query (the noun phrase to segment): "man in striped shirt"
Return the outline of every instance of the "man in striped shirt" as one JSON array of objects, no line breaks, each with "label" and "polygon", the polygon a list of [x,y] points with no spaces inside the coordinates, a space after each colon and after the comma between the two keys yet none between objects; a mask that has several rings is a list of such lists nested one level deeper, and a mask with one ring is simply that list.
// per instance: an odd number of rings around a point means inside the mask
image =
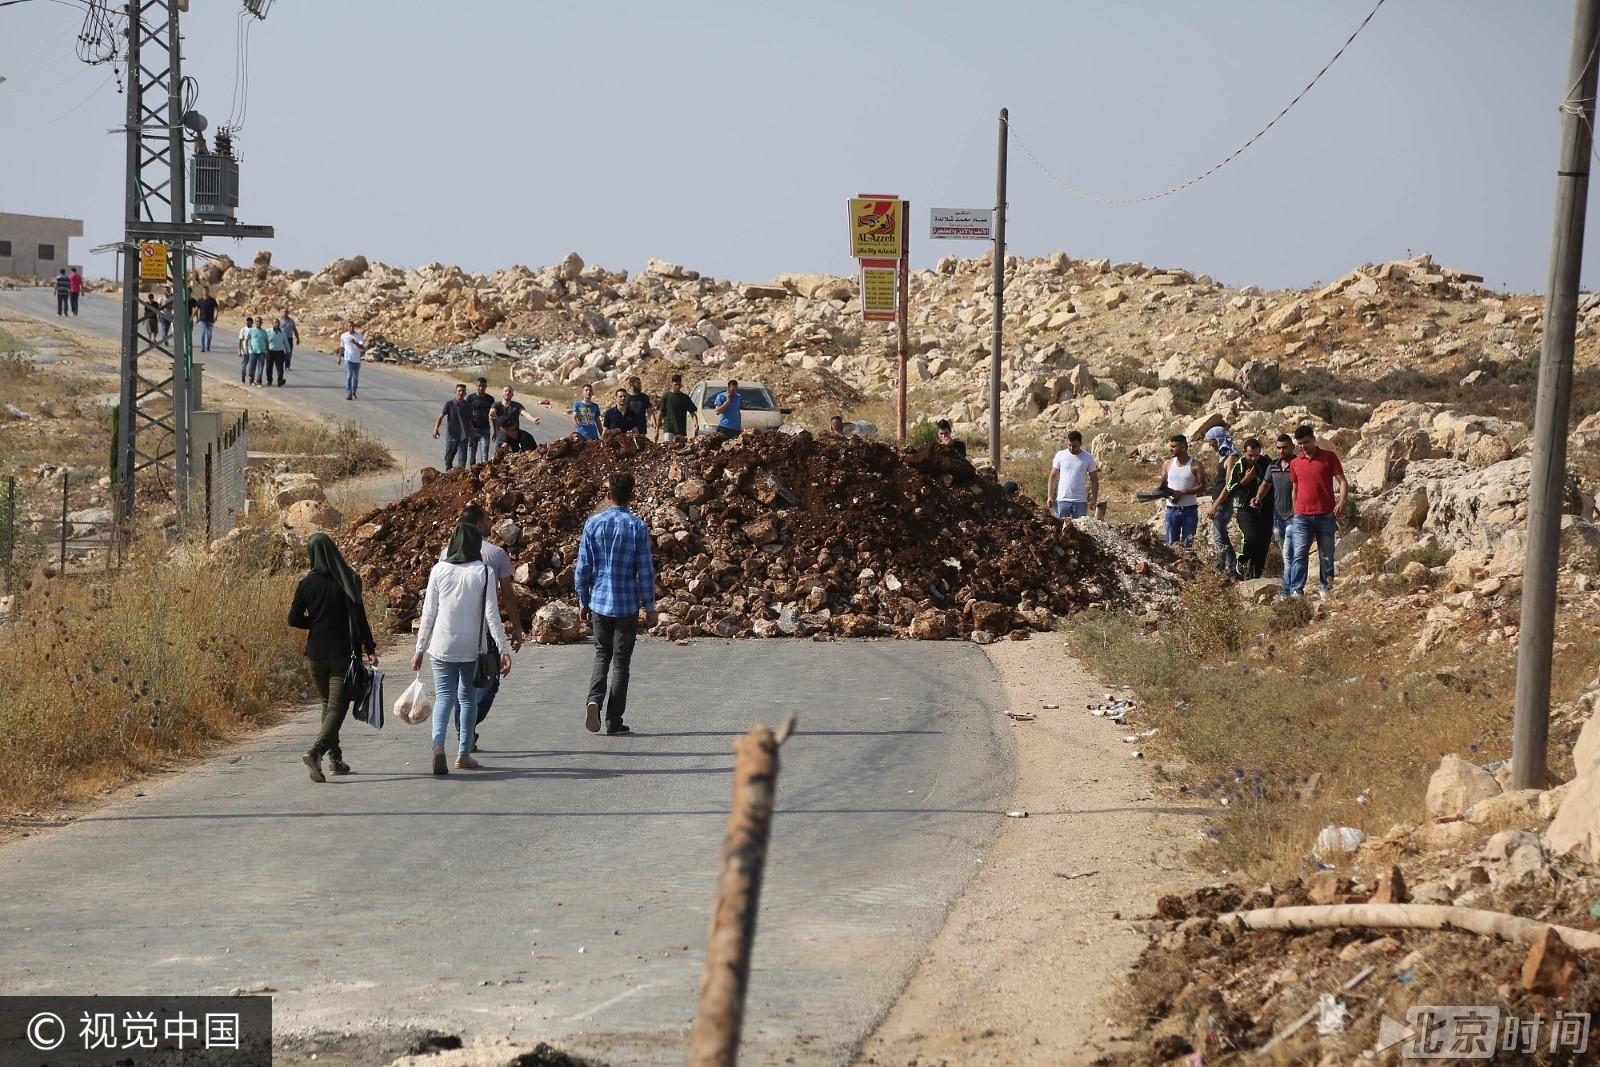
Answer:
[{"label": "man in striped shirt", "polygon": [[646,626],[654,627],[658,621],[654,590],[655,579],[649,531],[644,522],[627,510],[636,484],[631,472],[612,473],[607,480],[608,508],[587,520],[580,541],[573,585],[580,604],[580,620],[592,627],[596,651],[586,709],[586,730],[598,733],[603,709],[607,735],[627,734],[631,729],[624,723],[631,657],[637,637],[640,609],[644,610]]}]

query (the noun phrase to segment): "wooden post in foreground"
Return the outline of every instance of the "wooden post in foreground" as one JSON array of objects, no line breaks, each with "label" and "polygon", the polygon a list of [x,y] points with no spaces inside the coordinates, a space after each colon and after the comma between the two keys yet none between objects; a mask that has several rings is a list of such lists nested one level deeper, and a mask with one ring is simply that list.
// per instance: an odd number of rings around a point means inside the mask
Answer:
[{"label": "wooden post in foreground", "polygon": [[690,1038],[690,1067],[735,1067],[740,1044],[745,1000],[779,766],[778,749],[794,728],[796,718],[792,713],[777,733],[759,724],[735,742],[736,767],[732,804],[726,830],[700,993],[700,1005]]}]

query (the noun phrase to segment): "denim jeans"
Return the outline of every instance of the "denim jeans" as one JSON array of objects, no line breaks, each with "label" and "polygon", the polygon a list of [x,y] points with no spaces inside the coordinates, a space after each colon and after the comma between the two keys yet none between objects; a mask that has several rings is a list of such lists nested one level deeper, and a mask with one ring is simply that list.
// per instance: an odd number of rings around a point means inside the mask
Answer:
[{"label": "denim jeans", "polygon": [[199,328],[199,345],[202,352],[208,352],[211,350],[214,327],[214,323],[202,321],[198,324]]},{"label": "denim jeans", "polygon": [[1054,505],[1054,513],[1056,517],[1066,519],[1074,519],[1086,517],[1088,510],[1088,501],[1071,501],[1058,499]]},{"label": "denim jeans", "polygon": [[1166,541],[1168,545],[1179,544],[1183,547],[1191,547],[1198,525],[1198,504],[1184,507],[1168,506],[1165,511]]},{"label": "denim jeans", "polygon": [[266,353],[250,353],[248,364],[248,377],[252,383],[264,380],[266,369]]},{"label": "denim jeans", "polygon": [[457,727],[460,755],[470,755],[478,705],[478,690],[472,683],[476,667],[476,661],[450,662],[433,659],[433,665],[436,694],[432,720],[432,743],[435,748],[443,748],[453,711],[459,706],[465,714],[457,719]]},{"label": "denim jeans", "polygon": [[362,363],[344,360],[347,397],[352,397],[357,393],[359,375]]},{"label": "denim jeans", "polygon": [[466,466],[468,462],[468,444],[467,439],[447,437],[445,452],[445,470],[450,470],[454,466]]},{"label": "denim jeans", "polygon": [[632,654],[635,646],[639,622],[637,614],[624,617],[612,617],[595,613],[591,615],[596,654],[592,671],[588,699],[601,704],[607,725],[616,725],[622,723],[626,708]]},{"label": "denim jeans", "polygon": [[1212,543],[1217,552],[1216,568],[1226,573],[1234,573],[1236,569],[1237,555],[1231,536],[1231,525],[1235,509],[1235,501],[1230,497],[1223,497],[1218,501],[1215,514],[1210,521]]},{"label": "denim jeans", "polygon": [[487,463],[492,456],[491,443],[492,428],[470,428],[468,440],[468,463]]},{"label": "denim jeans", "polygon": [[1319,583],[1322,589],[1330,589],[1334,574],[1334,561],[1337,526],[1334,513],[1315,515],[1295,515],[1290,525],[1290,539],[1285,570],[1285,590],[1288,595],[1302,594],[1308,581],[1310,550],[1314,538],[1316,543],[1319,557]]}]

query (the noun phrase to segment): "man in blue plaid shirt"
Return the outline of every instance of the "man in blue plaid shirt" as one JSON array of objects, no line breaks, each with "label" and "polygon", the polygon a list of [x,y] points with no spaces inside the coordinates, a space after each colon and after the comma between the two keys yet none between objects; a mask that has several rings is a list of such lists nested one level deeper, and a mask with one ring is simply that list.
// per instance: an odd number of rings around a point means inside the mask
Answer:
[{"label": "man in blue plaid shirt", "polygon": [[637,637],[641,607],[648,627],[657,624],[654,588],[655,580],[649,531],[644,522],[627,510],[636,484],[631,472],[617,472],[607,478],[607,498],[611,506],[586,521],[580,542],[574,580],[582,622],[592,625],[596,654],[586,708],[586,730],[598,733],[604,709],[607,735],[629,734],[630,728],[624,723],[631,657]]}]

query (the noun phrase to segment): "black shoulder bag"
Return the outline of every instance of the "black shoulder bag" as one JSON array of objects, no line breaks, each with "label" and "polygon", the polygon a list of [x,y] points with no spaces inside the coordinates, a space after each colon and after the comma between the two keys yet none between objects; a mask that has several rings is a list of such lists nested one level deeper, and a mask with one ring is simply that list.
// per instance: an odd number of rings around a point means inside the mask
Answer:
[{"label": "black shoulder bag", "polygon": [[[478,645],[480,649],[476,656],[476,664],[473,680],[474,687],[480,689],[489,688],[499,673],[499,655],[493,642],[485,642],[485,620],[487,608],[487,590],[493,578],[492,570],[485,564],[485,585],[478,615],[479,633]],[[490,651],[480,651],[487,645]]]}]

